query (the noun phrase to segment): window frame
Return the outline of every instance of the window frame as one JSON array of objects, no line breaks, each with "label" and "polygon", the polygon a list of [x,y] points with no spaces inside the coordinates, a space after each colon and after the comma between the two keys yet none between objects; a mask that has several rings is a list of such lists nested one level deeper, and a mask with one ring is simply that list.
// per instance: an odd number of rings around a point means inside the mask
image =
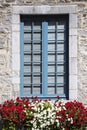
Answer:
[{"label": "window frame", "polygon": [[[20,86],[22,90],[21,92],[21,96],[29,96],[27,97],[37,96],[41,98],[45,98],[50,97],[51,99],[56,97],[58,95],[63,98],[69,99],[68,98],[68,73],[69,69],[68,58],[69,53],[68,46],[68,25],[69,27],[68,22],[69,20],[68,15],[36,15],[21,15],[20,30],[20,37],[21,41],[20,52],[21,52],[20,59],[21,60],[20,67],[20,75],[21,73],[20,80],[21,86]],[[41,29],[42,38],[41,41],[42,46],[41,57],[42,57],[40,62],[42,63],[41,66],[42,66],[41,77],[42,80],[41,85],[41,93],[32,94],[33,92],[34,87],[33,84],[35,82],[31,81],[31,85],[30,89],[31,93],[28,93],[28,88],[24,87],[24,45],[25,45],[24,34],[26,34],[25,30],[24,32],[24,27],[27,21],[27,24],[31,22],[32,22],[32,26],[31,29],[33,29],[34,25],[34,23],[38,22],[39,20],[41,23],[42,28]],[[64,45],[64,49],[62,53],[63,53],[64,59],[64,72],[66,73],[61,72],[63,75],[64,81],[65,82],[61,84],[64,92],[62,93],[57,93],[57,86],[57,82],[55,81],[55,85],[54,90],[55,88],[55,94],[49,94],[48,91],[49,88],[48,87],[49,84],[47,80],[49,76],[48,75],[48,63],[51,63],[48,60],[49,55],[48,52],[48,43],[49,45],[48,38],[48,34],[51,32],[48,32],[48,30],[49,22],[53,22],[54,20],[55,24],[55,35],[57,39],[58,37],[56,36],[58,32],[57,26],[59,26],[58,22],[59,20],[59,23],[64,25],[64,29],[62,30],[64,35],[64,41],[62,41]],[[34,76],[31,70],[31,80]],[[58,43],[55,45],[61,44],[56,42],[59,40],[55,39],[55,43]],[[33,37],[34,32],[33,32],[34,30],[31,30],[31,33]],[[56,54],[55,53],[55,57],[58,52],[59,51],[54,50]],[[58,73],[57,75],[54,71],[55,77],[56,75],[55,79],[56,80]],[[35,63],[30,61],[32,66],[32,64],[34,64]],[[32,47],[33,45],[33,40],[31,44]],[[27,77],[28,75],[25,74]],[[59,53],[58,56],[60,55]],[[33,69],[35,68],[30,68]],[[32,53],[34,53],[33,51]],[[45,20],[47,21],[44,21]],[[64,23],[61,23],[62,22]],[[24,90],[25,89],[27,90]]]},{"label": "window frame", "polygon": [[[44,14],[46,15],[57,14],[55,15],[64,14],[69,14],[69,99],[77,99],[77,6],[75,5],[63,5],[53,6],[44,5],[40,6],[13,6],[12,24],[12,82],[14,86],[13,86],[12,90],[19,92],[14,96],[20,95],[21,92],[22,94],[20,87],[21,82],[20,81],[20,17],[21,13],[23,15],[29,14],[36,15],[36,14],[40,15]],[[15,87],[18,86],[18,88]]]}]

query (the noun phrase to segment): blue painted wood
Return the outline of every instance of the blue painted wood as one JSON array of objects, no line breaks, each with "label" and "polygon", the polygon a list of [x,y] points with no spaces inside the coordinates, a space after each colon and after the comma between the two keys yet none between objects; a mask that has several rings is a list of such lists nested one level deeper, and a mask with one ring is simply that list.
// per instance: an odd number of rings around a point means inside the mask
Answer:
[{"label": "blue painted wood", "polygon": [[24,23],[22,21],[20,25],[20,31],[21,29],[20,34],[20,96],[24,96],[23,92],[24,94]]},{"label": "blue painted wood", "polygon": [[42,91],[43,95],[47,95],[47,91],[48,81],[47,83],[48,74],[47,69],[48,71],[48,57],[47,59],[48,53],[48,23],[47,22],[43,22],[42,25]]},{"label": "blue painted wood", "polygon": [[63,99],[66,99],[66,95],[64,94],[56,94],[44,95],[44,97],[41,93],[41,95],[31,95],[33,94],[29,95],[23,95],[23,93],[21,97],[26,97],[26,96],[30,98],[32,98],[32,96],[37,96],[41,99],[56,99],[57,95],[58,96]]},{"label": "blue painted wood", "polygon": [[[55,29],[55,61],[57,61],[57,51],[58,53],[57,48],[57,41],[58,43],[57,38],[58,40],[57,33],[57,28],[58,22],[56,22]],[[57,62],[55,62],[55,93],[57,93]]]},{"label": "blue painted wood", "polygon": [[[21,44],[20,48],[21,52],[20,56],[21,60],[20,66],[21,70],[20,72],[21,76],[20,81],[21,85],[21,89],[20,92],[21,96],[27,96],[29,97],[33,96],[37,96],[41,98],[55,98],[57,95],[57,86],[59,86],[58,83],[57,79],[58,77],[56,76],[61,76],[60,72],[58,75],[57,70],[57,66],[63,64],[65,65],[66,69],[64,71],[65,77],[66,75],[63,86],[65,87],[64,92],[64,94],[58,94],[60,97],[65,98],[66,98],[67,88],[67,86],[66,86],[68,74],[66,76],[67,70],[67,65],[66,67],[67,63],[65,62],[67,62],[67,58],[66,55],[67,57],[66,51],[68,43],[66,45],[67,39],[66,41],[67,34],[66,30],[64,33],[66,33],[64,40],[65,48],[64,52],[61,52],[57,50],[58,38],[58,34],[57,36],[58,31],[57,26],[58,28],[58,23],[56,20],[55,29],[55,51],[54,49],[55,55],[55,61],[53,61],[49,62],[49,63],[56,64],[54,65],[55,67],[55,94],[50,94],[48,95],[48,27],[48,23],[44,21],[45,22],[42,22],[42,44],[41,42],[42,46],[42,65],[41,63],[42,68],[42,72],[39,73],[42,73],[42,83],[40,81],[40,84],[42,84],[42,92],[41,94],[33,94],[34,82],[33,77],[34,79],[34,71],[33,73],[34,68],[34,64],[35,62],[33,61],[34,51],[33,49],[34,45],[34,41],[33,36],[34,32],[33,27],[34,27],[33,20],[32,18],[32,28],[31,33],[32,51],[31,53],[32,57],[30,63],[32,65],[31,70],[32,70],[31,75],[32,79],[31,81],[31,85],[32,91],[30,95],[26,94],[27,95],[24,95],[24,23],[21,23],[21,34],[20,32],[21,36],[20,35],[21,39]],[[65,60],[63,61],[57,61],[57,55],[61,55],[59,54],[64,54],[65,56]],[[48,18],[46,16],[45,18],[48,19],[49,18],[49,24],[51,20],[49,15]],[[41,20],[40,22],[42,21],[41,16],[40,18],[39,16],[37,20]],[[49,51],[49,53],[53,53],[53,51]],[[66,26],[65,31],[67,28]],[[62,20],[67,20],[65,19],[64,19]],[[38,21],[36,21],[37,24]],[[49,74],[50,76],[52,75],[50,74]],[[59,44],[61,44],[60,42]],[[38,77],[38,74],[37,75]]]},{"label": "blue painted wood", "polygon": [[69,46],[68,44],[69,40],[68,42],[69,38],[68,40],[69,32],[68,33],[69,29],[67,28],[68,26],[68,21],[69,17],[68,16],[67,21],[64,25],[64,41],[65,39],[64,46],[64,82],[65,80],[64,88],[64,92],[66,96],[67,100],[69,97]]},{"label": "blue painted wood", "polygon": [[33,79],[34,78],[33,69],[34,65],[33,61],[34,49],[33,51],[34,43],[34,38],[33,40],[34,33],[34,29],[33,31],[34,26],[34,22],[32,22],[31,33],[31,44],[32,48],[31,57],[31,62],[32,68],[31,66],[32,71],[31,78],[31,88],[32,86],[31,91],[32,95],[33,93],[33,87],[34,89],[33,84],[34,84]]}]

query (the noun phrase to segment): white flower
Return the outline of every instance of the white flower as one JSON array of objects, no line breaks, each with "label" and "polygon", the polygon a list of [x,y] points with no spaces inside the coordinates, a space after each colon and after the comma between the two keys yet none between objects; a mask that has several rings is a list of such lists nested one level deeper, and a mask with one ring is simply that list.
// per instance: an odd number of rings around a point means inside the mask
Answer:
[{"label": "white flower", "polygon": [[71,117],[71,124],[73,124],[73,119]]}]

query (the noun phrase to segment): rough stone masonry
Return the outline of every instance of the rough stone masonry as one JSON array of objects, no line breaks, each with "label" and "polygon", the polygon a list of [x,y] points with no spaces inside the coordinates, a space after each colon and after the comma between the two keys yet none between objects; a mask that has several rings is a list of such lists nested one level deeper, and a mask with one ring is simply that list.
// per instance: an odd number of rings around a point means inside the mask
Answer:
[{"label": "rough stone masonry", "polygon": [[22,6],[30,6],[35,5],[33,6],[42,5],[65,5],[66,7],[67,3],[69,5],[74,5],[74,4],[78,6],[78,15],[77,13],[78,23],[77,29],[78,33],[77,48],[77,69],[77,85],[78,87],[77,92],[77,96],[78,100],[84,102],[82,103],[87,104],[87,0],[0,0],[0,102],[4,101],[6,99],[14,98],[18,96],[19,96],[19,84],[13,84],[12,79],[12,74],[17,75],[15,74],[19,75],[19,72],[12,72],[12,12],[12,7],[17,5]]}]

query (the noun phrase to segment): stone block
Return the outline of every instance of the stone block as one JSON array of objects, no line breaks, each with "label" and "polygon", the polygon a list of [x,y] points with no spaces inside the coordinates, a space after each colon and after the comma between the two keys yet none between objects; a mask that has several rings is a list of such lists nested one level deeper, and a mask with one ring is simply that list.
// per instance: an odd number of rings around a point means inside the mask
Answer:
[{"label": "stone block", "polygon": [[18,54],[13,54],[12,57],[12,69],[18,71],[20,70],[20,52],[18,56]]},{"label": "stone block", "polygon": [[0,49],[2,49],[4,44],[4,41],[0,40]]},{"label": "stone block", "polygon": [[75,6],[71,5],[67,5],[63,6],[64,5],[57,6],[56,4],[56,6],[42,5],[40,6],[21,6],[23,7],[19,6],[14,6],[13,9],[14,14],[65,14],[72,13],[76,13],[77,9],[77,6],[73,5]]},{"label": "stone block", "polygon": [[72,89],[77,90],[77,75],[70,75],[69,78],[69,89],[72,90]]},{"label": "stone block", "polygon": [[69,36],[73,36],[71,35],[76,36],[77,36],[77,28],[69,28]]},{"label": "stone block", "polygon": [[12,17],[12,23],[15,24],[13,23],[17,24],[20,24],[20,19],[19,14],[13,14]]},{"label": "stone block", "polygon": [[12,32],[19,32],[20,30],[20,24],[16,24],[12,25]]},{"label": "stone block", "polygon": [[77,28],[77,14],[75,13],[76,14],[73,13],[69,15],[69,28]]},{"label": "stone block", "polygon": [[13,78],[12,81],[13,84],[20,84],[20,78],[16,76],[16,77]]},{"label": "stone block", "polygon": [[77,58],[69,58],[69,75],[77,75]]},{"label": "stone block", "polygon": [[77,36],[69,36],[69,57],[77,57]]},{"label": "stone block", "polygon": [[4,67],[6,64],[6,59],[5,55],[1,55],[0,53],[0,67]]},{"label": "stone block", "polygon": [[15,0],[6,0],[6,2],[15,2]]},{"label": "stone block", "polygon": [[19,32],[13,32],[12,35],[12,54],[15,53],[15,54],[19,54],[20,52],[20,37]]},{"label": "stone block", "polygon": [[71,89],[73,90],[69,90],[69,99],[72,100],[77,100],[77,90],[75,89]]}]

